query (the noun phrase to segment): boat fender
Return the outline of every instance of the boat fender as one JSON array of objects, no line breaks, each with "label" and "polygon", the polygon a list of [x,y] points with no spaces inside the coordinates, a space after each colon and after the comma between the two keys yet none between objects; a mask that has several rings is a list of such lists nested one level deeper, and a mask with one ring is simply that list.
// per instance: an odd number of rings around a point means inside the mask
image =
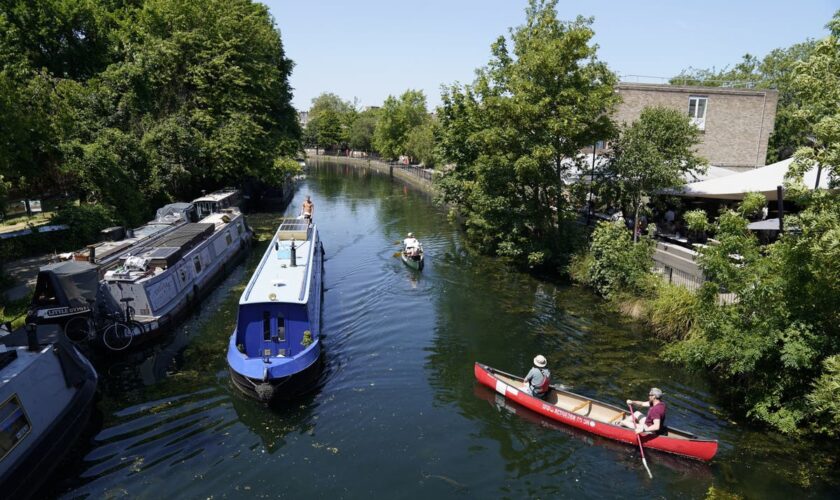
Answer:
[{"label": "boat fender", "polygon": [[274,388],[271,384],[267,383],[260,383],[255,386],[255,391],[258,397],[262,401],[268,401],[272,399],[274,394]]}]

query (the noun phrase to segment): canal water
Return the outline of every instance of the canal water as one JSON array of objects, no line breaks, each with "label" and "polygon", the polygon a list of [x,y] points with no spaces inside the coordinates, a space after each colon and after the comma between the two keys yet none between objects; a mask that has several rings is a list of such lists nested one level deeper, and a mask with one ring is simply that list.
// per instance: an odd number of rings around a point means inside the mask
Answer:
[{"label": "canal water", "polygon": [[[703,378],[656,360],[659,346],[642,326],[619,317],[586,289],[538,280],[470,252],[456,226],[430,198],[376,172],[323,162],[313,167],[286,213],[296,215],[303,197],[310,194],[326,251],[324,309],[325,370],[314,393],[281,409],[269,409],[239,395],[228,381],[224,360],[227,338],[235,323],[236,302],[280,214],[256,214],[248,218],[264,240],[166,343],[104,369],[99,421],[58,474],[51,493],[68,498],[235,498],[244,497],[339,498],[610,498],[629,496],[703,498],[711,489],[752,498],[829,497],[838,494],[837,446],[800,443],[729,420]],[[653,384],[665,390],[670,425],[721,440],[718,457],[709,465],[654,452],[647,455],[654,479],[648,479],[636,448],[594,437],[554,423],[500,398],[474,381],[473,363],[479,361],[506,371],[525,374],[536,354],[546,355],[555,379],[580,393],[620,405],[626,398],[643,399]],[[427,260],[422,274],[406,268],[395,255],[406,232],[414,231],[424,244]]]}]

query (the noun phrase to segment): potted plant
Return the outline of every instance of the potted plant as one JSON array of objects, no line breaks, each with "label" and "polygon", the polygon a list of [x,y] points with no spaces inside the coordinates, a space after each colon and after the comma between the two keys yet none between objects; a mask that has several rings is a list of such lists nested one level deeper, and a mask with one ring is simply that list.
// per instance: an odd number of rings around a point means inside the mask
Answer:
[{"label": "potted plant", "polygon": [[686,224],[688,241],[692,243],[705,243],[707,240],[706,232],[710,225],[705,210],[697,209],[686,212],[683,216]]}]

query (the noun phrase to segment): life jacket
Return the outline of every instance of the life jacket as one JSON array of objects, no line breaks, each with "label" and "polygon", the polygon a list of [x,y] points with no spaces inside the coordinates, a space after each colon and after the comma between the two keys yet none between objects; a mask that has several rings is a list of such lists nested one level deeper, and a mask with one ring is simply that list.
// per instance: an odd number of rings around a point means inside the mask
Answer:
[{"label": "life jacket", "polygon": [[540,368],[539,370],[544,378],[542,383],[539,387],[531,385],[532,393],[535,395],[541,395],[545,394],[549,391],[550,387],[550,372],[547,373],[547,370]]}]

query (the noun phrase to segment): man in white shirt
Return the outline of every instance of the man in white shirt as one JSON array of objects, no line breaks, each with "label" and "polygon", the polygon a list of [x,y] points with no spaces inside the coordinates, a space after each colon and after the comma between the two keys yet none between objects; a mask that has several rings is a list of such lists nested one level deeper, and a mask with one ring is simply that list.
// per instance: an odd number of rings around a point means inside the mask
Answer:
[{"label": "man in white shirt", "polygon": [[418,240],[414,236],[413,232],[409,232],[404,240],[404,249],[407,256],[412,256],[416,255],[419,250],[420,245]]}]

